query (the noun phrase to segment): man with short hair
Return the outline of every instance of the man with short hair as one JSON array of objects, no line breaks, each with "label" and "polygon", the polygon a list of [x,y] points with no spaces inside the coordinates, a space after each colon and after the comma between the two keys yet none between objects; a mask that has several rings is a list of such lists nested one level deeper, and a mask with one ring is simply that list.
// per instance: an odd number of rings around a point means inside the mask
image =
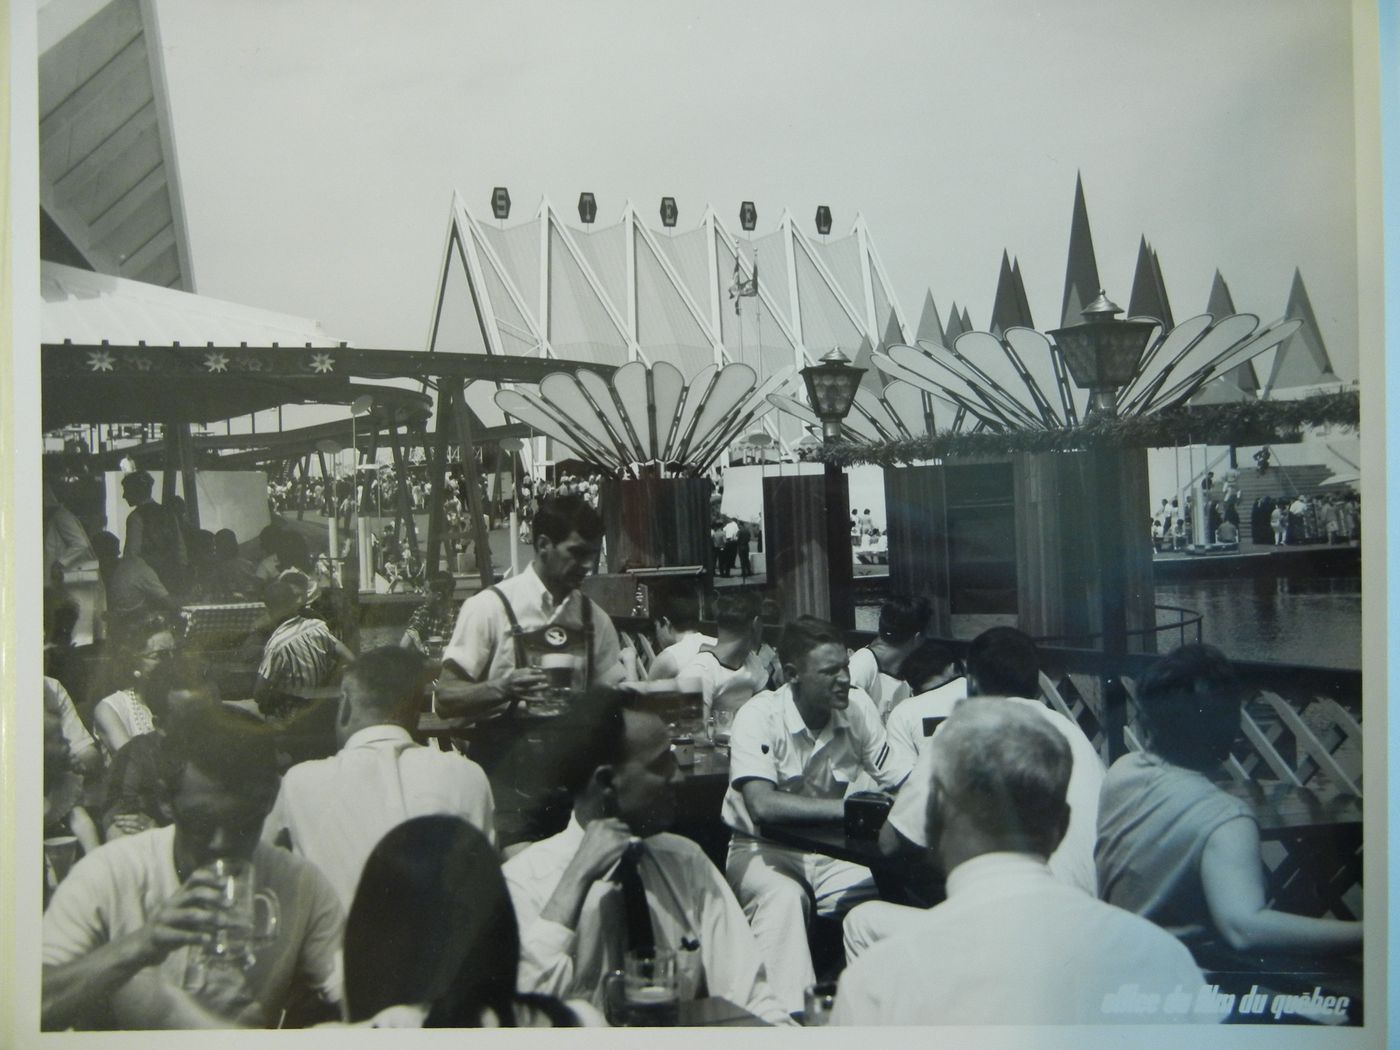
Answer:
[{"label": "man with short hair", "polygon": [[[303,859],[259,843],[258,834],[278,787],[273,738],[226,708],[211,707],[173,740],[179,751],[171,756],[174,824],[109,842],[80,861],[58,887],[43,919],[43,1026],[47,1031],[75,1026],[129,1029],[275,1024],[298,975],[333,1003],[340,995],[339,951],[343,922],[340,906],[326,878]],[[252,965],[200,967],[193,956],[221,924],[221,882],[210,866],[218,859],[252,862],[255,889],[274,893],[281,913],[272,942],[258,948]]]},{"label": "man with short hair", "polygon": [[658,651],[647,672],[648,681],[674,680],[678,673],[703,646],[715,644],[716,639],[699,631],[700,611],[698,597],[691,593],[674,593],[666,597],[659,612],[653,619]]},{"label": "man with short hair", "polygon": [[721,594],[717,600],[717,622],[718,638],[714,644],[701,647],[676,675],[677,679],[699,682],[702,695],[703,712],[707,720],[712,710],[735,712],[755,694],[767,689],[768,671],[755,653],[759,632],[758,601],[751,595],[737,592]]},{"label": "man with short hair", "polygon": [[907,684],[901,677],[902,664],[924,640],[923,634],[932,612],[931,604],[926,596],[890,595],[881,605],[876,638],[868,645],[854,652],[849,659],[852,685],[864,691],[875,703],[882,721],[886,721],[893,707],[910,694]]},{"label": "man with short hair", "polygon": [[453,600],[457,578],[447,570],[437,570],[429,581],[427,599],[414,609],[399,645],[429,656],[433,648],[440,648],[453,631],[458,611]]},{"label": "man with short hair", "polygon": [[842,976],[831,1023],[848,1025],[1063,1024],[1202,1020],[1190,1010],[1115,1011],[1124,990],[1163,1003],[1176,992],[1193,1002],[1202,978],[1185,946],[1149,922],[1062,884],[1045,865],[1071,820],[1066,795],[1073,758],[1065,739],[1027,708],[1010,700],[990,698],[961,704],[932,740],[926,838],[947,874],[947,901],[912,917],[904,931],[882,942],[848,967]]},{"label": "man with short hair", "polygon": [[126,519],[123,553],[140,557],[154,570],[167,590],[176,594],[183,592],[189,561],[181,523],[173,508],[156,503],[153,497],[154,478],[144,470],[125,475],[121,483],[123,498],[132,509]]},{"label": "man with short hair", "polygon": [[844,861],[783,846],[762,837],[764,822],[819,823],[842,820],[847,792],[864,773],[886,790],[897,789],[910,768],[889,746],[872,700],[851,686],[844,640],[837,627],[813,617],[801,617],[785,626],[779,649],[787,682],[779,689],[756,694],[738,711],[731,734],[730,783],[723,804],[723,820],[734,830],[725,872],[754,930],[779,1002],[792,1013],[803,1008],[805,987],[816,979],[806,932],[813,901],[819,914],[835,914],[876,893],[869,869]]},{"label": "man with short hair", "polygon": [[365,861],[382,836],[398,824],[414,816],[444,814],[462,817],[495,842],[493,797],[490,785],[479,765],[454,751],[416,744],[410,736],[424,703],[426,664],[418,653],[394,645],[364,652],[343,678],[335,732],[341,750],[332,757],[299,763],[288,770],[263,829],[264,841],[286,844],[325,874],[348,911]]},{"label": "man with short hair", "polygon": [[[929,733],[936,741],[940,717],[989,697],[1006,698],[1054,728],[1067,741],[1073,762],[1068,791],[1070,824],[1047,859],[1049,872],[1060,881],[1093,896],[1098,892],[1094,856],[1099,793],[1106,771],[1095,749],[1078,726],[1037,699],[1039,695],[1039,653],[1032,639],[1017,629],[997,626],[982,633],[968,646],[966,686],[967,700],[955,700],[952,684],[923,710],[931,711]],[[926,745],[912,764],[914,768],[881,829],[879,843],[883,852],[925,858],[930,844],[925,838],[925,817],[930,801],[928,792],[938,752]],[[848,959],[862,954],[871,944],[901,930],[918,910],[882,901],[860,905],[843,922],[843,935]],[[952,699],[951,712],[944,707]]]},{"label": "man with short hair", "polygon": [[901,674],[914,694],[896,703],[886,720],[886,733],[891,745],[904,751],[912,764],[923,751],[937,726],[950,715],[954,705],[967,695],[967,678],[958,673],[958,663],[952,652],[940,644],[925,642],[904,661],[901,667]]},{"label": "man with short hair", "polygon": [[719,872],[694,842],[666,831],[675,818],[678,771],[667,726],[657,714],[627,708],[626,694],[613,690],[594,690],[581,699],[568,715],[569,725],[557,737],[568,749],[556,765],[574,800],[566,830],[530,846],[503,866],[522,935],[519,988],[563,998],[585,998],[603,1007],[607,973],[620,968],[627,949],[654,947],[677,953],[682,997],[721,996],[774,1024],[791,1024],[791,1018],[770,992],[753,933]]},{"label": "man with short hair", "polygon": [[578,589],[586,577],[596,569],[604,529],[601,517],[581,496],[572,495],[543,500],[533,522],[535,557],[522,572],[476,594],[464,602],[443,655],[444,672],[467,682],[469,688],[456,690],[451,700],[439,695],[435,705],[441,714],[456,714],[541,698],[547,682],[540,662],[547,657],[569,660],[576,680],[588,685],[613,684],[623,679],[618,633],[606,612]]}]

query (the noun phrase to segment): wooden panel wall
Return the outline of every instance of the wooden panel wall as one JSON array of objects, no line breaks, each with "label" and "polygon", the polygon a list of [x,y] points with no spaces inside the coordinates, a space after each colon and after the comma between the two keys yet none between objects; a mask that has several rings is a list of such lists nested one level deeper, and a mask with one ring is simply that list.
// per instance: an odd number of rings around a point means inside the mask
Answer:
[{"label": "wooden panel wall", "polygon": [[951,637],[946,491],[943,467],[933,466],[910,466],[885,469],[886,518],[891,593],[927,596],[934,607],[929,629],[933,634]]},{"label": "wooden panel wall", "polygon": [[[811,614],[828,620],[831,615],[827,558],[825,476],[812,474],[763,478],[765,550],[769,586],[774,589],[785,619]],[[842,506],[849,506],[847,482],[843,474],[840,482]]]},{"label": "wooden panel wall", "polygon": [[600,483],[600,509],[604,518],[607,543],[607,569],[612,572],[623,572],[630,568],[703,565],[711,572],[713,558],[709,535],[711,482],[708,478],[644,478],[622,480],[608,479]]}]

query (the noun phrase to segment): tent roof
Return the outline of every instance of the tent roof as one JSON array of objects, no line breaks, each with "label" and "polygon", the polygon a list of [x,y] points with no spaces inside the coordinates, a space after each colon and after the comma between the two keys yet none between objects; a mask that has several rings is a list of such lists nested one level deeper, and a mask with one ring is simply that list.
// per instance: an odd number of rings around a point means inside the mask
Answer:
[{"label": "tent roof", "polygon": [[152,0],[46,0],[39,8],[40,55],[38,65],[41,233],[42,254],[101,272],[191,291],[195,286],[179,184],[175,150],[156,22]]}]

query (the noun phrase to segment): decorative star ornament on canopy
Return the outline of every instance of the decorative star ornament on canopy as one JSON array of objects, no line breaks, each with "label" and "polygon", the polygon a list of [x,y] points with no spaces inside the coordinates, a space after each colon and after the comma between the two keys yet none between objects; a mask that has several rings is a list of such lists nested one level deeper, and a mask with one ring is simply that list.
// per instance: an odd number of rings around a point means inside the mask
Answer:
[{"label": "decorative star ornament on canopy", "polygon": [[638,361],[620,367],[609,380],[588,369],[547,375],[534,390],[523,385],[495,393],[495,402],[504,412],[563,445],[577,457],[616,475],[634,476],[640,464],[660,463],[684,475],[703,475],[725,450],[772,408],[768,397],[790,382],[793,370],[789,367],[759,382],[756,371],[746,364],[708,365],[687,380],[677,368],[663,361],[650,368]]}]

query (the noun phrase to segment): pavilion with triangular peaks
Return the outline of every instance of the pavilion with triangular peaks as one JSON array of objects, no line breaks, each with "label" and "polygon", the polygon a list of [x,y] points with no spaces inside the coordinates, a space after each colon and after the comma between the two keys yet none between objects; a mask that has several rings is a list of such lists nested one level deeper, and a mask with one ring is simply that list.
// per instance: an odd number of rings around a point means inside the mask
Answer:
[{"label": "pavilion with triangular peaks", "polygon": [[[510,225],[476,215],[454,194],[428,337],[429,351],[591,360],[606,365],[669,362],[689,379],[706,366],[740,362],[753,368],[762,381],[786,368],[804,368],[835,348],[866,368],[873,348],[912,337],[864,218],[857,215],[845,237],[808,236],[786,209],[768,233],[735,235],[712,206],[704,209],[694,229],[659,229],[628,201],[616,222],[606,226],[569,221],[546,197],[528,220]],[[492,382],[468,387],[468,404],[487,426],[503,422]],[[803,436],[800,427],[771,420],[775,436],[788,445]],[[752,277],[759,270],[756,295],[731,297],[733,286]],[[868,373],[878,389],[878,371]]]}]

